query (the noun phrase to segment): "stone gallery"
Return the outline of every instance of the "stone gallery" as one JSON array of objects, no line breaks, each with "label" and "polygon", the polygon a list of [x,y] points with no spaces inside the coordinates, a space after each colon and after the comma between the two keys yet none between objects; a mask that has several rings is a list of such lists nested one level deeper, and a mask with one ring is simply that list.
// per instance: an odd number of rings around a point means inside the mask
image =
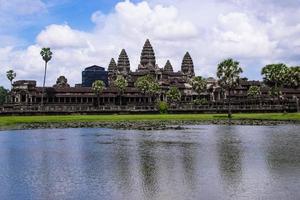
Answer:
[{"label": "stone gallery", "polygon": [[[238,86],[229,94],[219,86],[217,81],[213,78],[206,78],[207,90],[200,93],[195,91],[192,86],[191,81],[195,76],[193,60],[191,56],[188,52],[183,57],[180,71],[174,71],[171,63],[168,59],[164,67],[158,66],[153,48],[148,38],[143,47],[140,58],[140,63],[135,71],[131,71],[130,61],[125,49],[122,50],[116,62],[114,58],[112,58],[106,70],[102,67],[94,65],[85,69],[82,73],[82,83],[77,84],[73,87],[69,86],[66,76],[60,76],[52,87],[46,87],[43,94],[43,88],[36,85],[36,81],[32,80],[18,80],[13,83],[13,87],[8,99],[7,110],[12,109],[37,110],[41,108],[40,106],[43,98],[43,109],[57,111],[82,111],[94,109],[110,110],[115,109],[154,110],[156,101],[164,101],[168,102],[167,93],[171,87],[177,88],[180,93],[180,101],[172,107],[179,109],[206,110],[225,108],[226,104],[226,99],[230,96],[233,105],[239,105],[238,111],[254,103],[253,99],[249,99],[248,91],[251,86],[259,86],[261,89],[260,99],[256,99],[255,104],[260,104],[260,110],[262,105],[267,106],[274,104],[273,99],[269,94],[269,88],[259,81],[249,81],[245,78],[241,78]],[[135,86],[135,82],[141,77],[146,76],[151,76],[159,85],[159,94],[155,95],[148,94],[141,91]],[[282,93],[286,101],[295,102],[295,99],[299,99],[300,95],[299,89],[289,88],[283,88]],[[99,97],[96,95],[91,86],[95,80],[102,80],[105,85],[105,88]],[[118,76],[124,77],[127,83],[126,88],[121,92],[115,87],[114,82]],[[203,100],[201,105],[194,105],[197,99]],[[273,110],[271,106],[267,108]]]}]

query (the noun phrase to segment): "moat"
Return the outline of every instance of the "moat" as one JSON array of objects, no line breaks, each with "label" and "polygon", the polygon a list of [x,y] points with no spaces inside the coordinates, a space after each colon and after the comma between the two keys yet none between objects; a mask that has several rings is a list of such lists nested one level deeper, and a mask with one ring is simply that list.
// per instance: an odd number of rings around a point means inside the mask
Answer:
[{"label": "moat", "polygon": [[120,199],[131,200],[156,199],[170,200],[219,199],[280,199],[291,200],[300,198],[300,142],[299,125],[253,126],[197,125],[181,130],[144,131],[138,130],[119,130],[102,128],[58,129],[0,131],[0,199],[93,199],[116,200]]}]

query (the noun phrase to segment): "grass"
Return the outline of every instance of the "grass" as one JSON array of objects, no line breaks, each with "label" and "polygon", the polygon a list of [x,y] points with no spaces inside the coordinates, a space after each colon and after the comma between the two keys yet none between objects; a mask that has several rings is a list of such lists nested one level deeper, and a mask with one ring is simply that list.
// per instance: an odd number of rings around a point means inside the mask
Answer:
[{"label": "grass", "polygon": [[[227,114],[167,114],[163,115],[155,114],[147,114],[143,115],[70,115],[48,116],[0,116],[0,127],[8,126],[12,126],[20,124],[33,123],[41,123],[74,122],[99,122],[130,121],[157,121],[180,120],[196,121],[215,120],[222,120],[227,119]],[[233,120],[241,120],[245,119],[250,120],[280,120],[284,121],[289,120],[296,121],[300,121],[300,113],[285,113],[287,114],[279,113],[256,113],[246,114],[233,114]]]}]

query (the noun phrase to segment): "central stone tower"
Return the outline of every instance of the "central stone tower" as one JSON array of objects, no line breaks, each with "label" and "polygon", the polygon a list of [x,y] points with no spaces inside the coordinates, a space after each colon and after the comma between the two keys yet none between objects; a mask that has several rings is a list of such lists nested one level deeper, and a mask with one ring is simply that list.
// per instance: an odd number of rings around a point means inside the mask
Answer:
[{"label": "central stone tower", "polygon": [[189,53],[190,52],[186,52],[182,61],[181,69],[182,73],[186,75],[191,78],[191,77],[195,76],[194,70],[194,66],[193,61]]},{"label": "central stone tower", "polygon": [[147,39],[144,45],[142,50],[140,59],[140,63],[138,67],[139,70],[148,70],[155,69],[156,67],[156,60],[154,51],[152,46],[149,40],[150,39]]}]

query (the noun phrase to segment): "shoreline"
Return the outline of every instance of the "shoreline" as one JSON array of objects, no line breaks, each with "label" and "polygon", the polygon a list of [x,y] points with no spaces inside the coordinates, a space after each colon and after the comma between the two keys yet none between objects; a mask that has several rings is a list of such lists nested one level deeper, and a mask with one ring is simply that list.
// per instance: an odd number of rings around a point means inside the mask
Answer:
[{"label": "shoreline", "polygon": [[220,119],[218,120],[177,120],[155,121],[151,120],[129,121],[109,121],[87,122],[48,122],[26,123],[21,123],[9,126],[0,127],[0,131],[19,130],[47,129],[53,129],[76,128],[107,128],[125,130],[141,130],[145,131],[150,130],[175,130],[188,129],[183,126],[204,125],[236,125],[259,126],[265,126],[288,125],[300,125],[300,121],[296,120],[272,120],[250,119],[232,119],[230,120]]}]

